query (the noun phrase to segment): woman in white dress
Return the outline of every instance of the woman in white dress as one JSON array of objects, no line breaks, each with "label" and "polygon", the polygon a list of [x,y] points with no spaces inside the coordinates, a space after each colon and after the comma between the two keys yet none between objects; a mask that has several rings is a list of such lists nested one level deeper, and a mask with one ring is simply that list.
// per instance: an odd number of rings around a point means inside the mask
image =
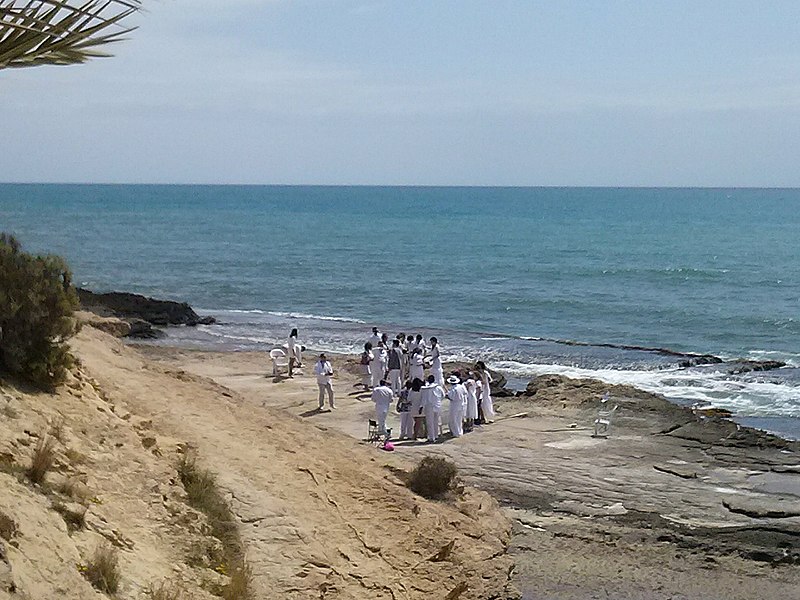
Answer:
[{"label": "woman in white dress", "polygon": [[417,348],[412,351],[409,361],[409,377],[411,380],[418,379],[424,382],[425,378],[424,374],[423,351]]},{"label": "woman in white dress", "polygon": [[477,361],[476,366],[477,372],[481,379],[481,387],[482,391],[481,396],[481,410],[482,408],[484,422],[490,423],[494,421],[495,413],[491,396],[491,391],[490,384],[492,381],[492,377],[483,361]]},{"label": "woman in white dress", "polygon": [[364,346],[364,351],[361,355],[360,363],[362,378],[362,384],[365,390],[371,389],[372,385],[372,380],[371,363],[373,360],[372,344],[370,342],[366,342]]},{"label": "woman in white dress", "polygon": [[378,346],[372,349],[373,357],[370,366],[372,374],[372,385],[373,389],[380,385],[380,381],[384,379],[385,375],[384,371],[384,367],[387,360],[387,354],[382,342],[379,342]]},{"label": "woman in white dress", "polygon": [[287,345],[288,371],[288,377],[293,378],[293,370],[295,366],[302,367],[301,359],[302,353],[302,347],[298,341],[298,331],[296,328],[291,330],[288,340]]},{"label": "woman in white dress", "polygon": [[467,407],[465,416],[466,422],[464,430],[466,432],[472,431],[473,427],[478,416],[478,403],[475,377],[474,373],[470,373],[464,384],[467,391]]}]

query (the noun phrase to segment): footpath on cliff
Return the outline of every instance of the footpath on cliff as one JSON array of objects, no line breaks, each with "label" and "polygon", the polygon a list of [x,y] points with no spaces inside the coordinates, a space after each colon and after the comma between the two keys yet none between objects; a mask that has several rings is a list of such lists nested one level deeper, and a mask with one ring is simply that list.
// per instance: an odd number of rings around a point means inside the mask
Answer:
[{"label": "footpath on cliff", "polygon": [[[317,411],[317,387],[311,371],[313,357],[296,378],[273,377],[265,354],[252,352],[219,353],[158,347],[141,348],[153,360],[166,367],[209,378],[236,392],[255,409],[284,411],[303,420],[308,431],[325,433],[324,440],[335,438],[334,432],[346,433],[364,446],[376,462],[405,468],[427,454],[445,455],[457,462],[464,483],[488,492],[502,504],[515,529],[509,551],[515,562],[514,580],[526,598],[755,598],[796,599],[800,593],[800,444],[744,428],[722,418],[700,415],[633,388],[551,376],[536,378],[522,396],[497,399],[498,421],[459,438],[432,445],[416,442],[397,442],[391,454],[363,442],[373,407],[368,395],[358,391],[357,366],[352,358],[335,357],[337,411]],[[591,436],[600,395],[607,390],[618,407],[607,439]]]}]

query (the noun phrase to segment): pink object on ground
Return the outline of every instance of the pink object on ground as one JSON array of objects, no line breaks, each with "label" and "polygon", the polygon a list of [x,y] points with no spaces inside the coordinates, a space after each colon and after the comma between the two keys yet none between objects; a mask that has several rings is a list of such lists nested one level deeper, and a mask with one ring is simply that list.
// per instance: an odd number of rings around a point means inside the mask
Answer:
[{"label": "pink object on ground", "polygon": [[394,450],[394,446],[391,442],[387,442],[383,444],[382,448],[387,451],[392,451]]}]

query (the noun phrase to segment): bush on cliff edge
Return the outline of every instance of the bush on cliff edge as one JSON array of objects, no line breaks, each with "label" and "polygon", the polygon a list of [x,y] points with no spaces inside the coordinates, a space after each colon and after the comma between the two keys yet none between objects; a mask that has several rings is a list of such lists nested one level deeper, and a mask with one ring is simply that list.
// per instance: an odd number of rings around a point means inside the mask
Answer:
[{"label": "bush on cliff edge", "polygon": [[71,285],[71,274],[64,260],[57,256],[35,256],[22,251],[19,242],[10,234],[0,233],[0,370],[16,375],[31,382],[41,389],[52,390],[63,381],[72,362],[65,340],[73,331],[74,326],[71,317],[78,304],[75,292]]}]

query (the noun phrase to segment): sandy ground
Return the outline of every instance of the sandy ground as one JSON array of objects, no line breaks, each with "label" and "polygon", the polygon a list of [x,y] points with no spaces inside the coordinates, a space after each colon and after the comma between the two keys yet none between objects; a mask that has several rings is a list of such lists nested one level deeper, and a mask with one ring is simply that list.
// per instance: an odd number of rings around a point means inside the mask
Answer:
[{"label": "sandy ground", "polygon": [[[150,360],[105,333],[86,326],[71,344],[80,364],[57,395],[38,394],[5,380],[0,383],[0,600],[84,599],[101,597],[80,574],[98,544],[109,543],[119,553],[122,579],[116,599],[152,598],[146,587],[163,581],[178,582],[187,589],[181,599],[211,598],[212,584],[224,579],[207,560],[208,527],[202,515],[188,507],[175,465],[187,448],[195,450],[202,465],[214,471],[235,514],[253,573],[254,598],[420,599],[425,598],[517,598],[508,581],[513,562],[506,552],[512,524],[486,492],[468,489],[450,502],[432,502],[416,496],[404,486],[393,469],[402,462],[326,427],[256,402],[205,377]],[[56,462],[44,486],[31,485],[20,472],[29,462],[34,446],[46,435],[56,436]],[[283,403],[301,413],[309,380],[299,379],[274,389]],[[63,500],[86,512],[86,525],[70,531],[54,504]],[[85,494],[58,493],[59,481],[72,478]]]},{"label": "sandy ground", "polygon": [[[499,420],[461,438],[433,445],[401,441],[392,455],[365,444],[352,458],[406,468],[428,453],[445,454],[458,463],[464,481],[495,496],[515,525],[509,552],[515,562],[514,580],[526,598],[768,598],[797,600],[800,591],[800,446],[741,431],[726,420],[699,419],[667,402],[629,388],[613,388],[614,401],[620,405],[608,439],[591,437],[591,429],[600,389],[590,382],[567,382],[556,378],[531,397],[496,401]],[[149,347],[142,350],[161,366],[208,378],[240,394],[255,420],[285,412],[301,419],[317,444],[330,443],[319,432],[343,432],[355,440],[364,439],[373,407],[367,396],[357,390],[352,360],[336,357],[337,411],[317,411],[317,387],[311,371],[312,358],[295,379],[273,378],[265,356],[259,353],[218,353]],[[217,439],[206,423],[198,422],[196,434],[227,453],[231,440]],[[393,425],[398,431],[398,416],[392,414]],[[279,443],[277,455],[286,451]]]}]

